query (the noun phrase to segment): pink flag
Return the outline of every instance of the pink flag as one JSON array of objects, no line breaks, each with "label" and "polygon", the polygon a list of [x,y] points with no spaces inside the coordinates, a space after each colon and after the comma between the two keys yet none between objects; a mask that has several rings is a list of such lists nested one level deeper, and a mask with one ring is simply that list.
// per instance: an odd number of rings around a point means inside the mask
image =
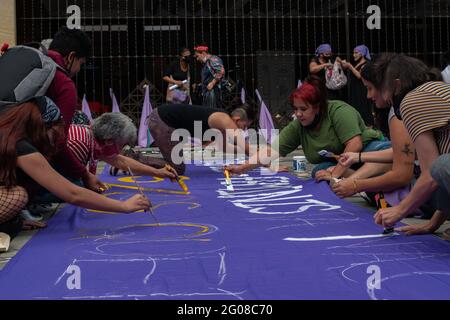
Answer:
[{"label": "pink flag", "polygon": [[151,144],[153,140],[149,132],[148,122],[148,118],[153,109],[152,108],[150,97],[150,90],[149,86],[146,86],[145,93],[145,97],[142,111],[139,130],[138,143],[140,147],[145,148],[149,147]]},{"label": "pink flag", "polygon": [[117,100],[114,93],[112,89],[110,87],[110,94],[112,102],[112,112],[119,112],[120,114],[120,108],[118,104]]},{"label": "pink flag", "polygon": [[86,95],[83,96],[82,105],[82,112],[86,114],[89,120],[92,122],[93,120],[89,105],[87,100]]},{"label": "pink flag", "polygon": [[244,88],[242,88],[241,93],[241,101],[244,105],[246,102],[246,93]]},{"label": "pink flag", "polygon": [[267,143],[271,144],[274,141],[272,140],[276,137],[272,137],[272,132],[271,130],[275,129],[272,117],[258,90],[256,90],[256,94],[260,102],[261,102],[260,115],[259,121],[260,133],[266,139]]}]

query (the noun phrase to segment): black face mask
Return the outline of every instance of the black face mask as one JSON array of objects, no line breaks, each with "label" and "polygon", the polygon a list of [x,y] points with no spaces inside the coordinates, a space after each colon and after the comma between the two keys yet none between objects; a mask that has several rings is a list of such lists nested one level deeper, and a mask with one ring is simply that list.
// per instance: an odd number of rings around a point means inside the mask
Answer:
[{"label": "black face mask", "polygon": [[189,64],[192,62],[192,57],[190,56],[184,56],[186,57],[182,57],[181,60],[186,63]]},{"label": "black face mask", "polygon": [[326,63],[330,62],[332,57],[330,57],[324,56],[323,59]]}]

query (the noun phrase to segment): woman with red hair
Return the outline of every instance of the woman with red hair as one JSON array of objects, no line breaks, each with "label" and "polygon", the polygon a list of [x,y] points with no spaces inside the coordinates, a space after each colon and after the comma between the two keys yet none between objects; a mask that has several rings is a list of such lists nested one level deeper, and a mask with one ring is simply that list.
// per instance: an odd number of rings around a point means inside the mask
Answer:
[{"label": "woman with red hair", "polygon": [[149,201],[140,195],[135,196],[123,202],[107,198],[90,190],[82,188],[70,182],[54,170],[50,165],[48,161],[56,151],[54,146],[59,137],[59,132],[63,133],[63,125],[59,108],[48,98],[43,97],[20,105],[4,107],[0,110],[0,231],[8,232],[6,229],[13,221],[17,221],[18,216],[39,185],[67,202],[78,206],[97,210],[123,212],[132,212],[149,208]]},{"label": "woman with red hair", "polygon": [[[353,149],[352,152],[375,151],[391,148],[391,143],[385,139],[381,132],[367,127],[356,109],[344,102],[338,100],[328,101],[327,96],[327,90],[322,80],[316,76],[311,76],[305,80],[302,86],[292,94],[290,100],[296,119],[281,131],[280,135],[273,145],[270,154],[272,161],[279,156],[286,156],[301,146],[308,161],[316,165],[312,173],[313,178],[319,181],[342,177],[347,169],[341,165],[319,155],[320,150],[326,150],[338,155]],[[256,167],[250,163],[258,163],[267,162],[267,160],[257,159],[250,159],[248,163],[230,168],[233,173],[240,173]]]}]

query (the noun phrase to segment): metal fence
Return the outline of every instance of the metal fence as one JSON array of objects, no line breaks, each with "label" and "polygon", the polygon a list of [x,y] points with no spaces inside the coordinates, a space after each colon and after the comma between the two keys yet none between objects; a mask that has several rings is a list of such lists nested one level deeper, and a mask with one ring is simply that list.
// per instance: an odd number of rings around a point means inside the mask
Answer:
[{"label": "metal fence", "polygon": [[[86,92],[88,100],[110,105],[109,88],[113,88],[128,113],[136,119],[140,111],[143,93],[142,82],[147,80],[152,86],[152,100],[155,105],[162,103],[165,89],[162,79],[163,70],[175,57],[179,48],[183,46],[191,47],[202,42],[207,43],[213,53],[222,57],[231,79],[241,79],[250,97],[261,84],[261,65],[269,60],[260,58],[274,55],[270,62],[276,69],[278,58],[287,57],[292,60],[289,70],[292,74],[284,85],[287,91],[294,89],[297,80],[307,76],[309,62],[317,46],[325,42],[331,43],[336,54],[350,59],[354,46],[365,43],[374,54],[387,51],[403,52],[425,60],[431,65],[441,67],[440,57],[449,47],[450,35],[449,31],[450,5],[449,0],[214,0],[17,0],[18,43],[51,38],[60,27],[66,24],[68,5],[78,5],[81,9],[81,26],[90,35],[94,45],[93,56],[79,75],[77,81],[80,96]],[[371,5],[377,5],[381,10],[381,29],[370,30],[367,26],[368,15],[367,8]],[[273,88],[266,88],[263,96],[270,95]],[[198,65],[193,72],[193,77],[198,78]]]}]

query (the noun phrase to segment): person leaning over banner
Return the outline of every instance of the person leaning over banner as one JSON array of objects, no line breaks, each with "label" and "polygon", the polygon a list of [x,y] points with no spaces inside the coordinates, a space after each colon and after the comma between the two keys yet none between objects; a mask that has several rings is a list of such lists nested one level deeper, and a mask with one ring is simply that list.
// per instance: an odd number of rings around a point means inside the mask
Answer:
[{"label": "person leaning over banner", "polygon": [[[164,105],[152,111],[149,118],[149,126],[151,134],[155,141],[155,145],[159,147],[164,159],[162,165],[169,164],[181,175],[185,173],[185,166],[184,162],[176,164],[172,158],[173,149],[181,143],[172,139],[172,135],[176,129],[183,129],[188,131],[191,137],[202,139],[205,132],[210,129],[216,129],[220,131],[225,139],[227,130],[233,130],[235,140],[233,144],[238,146],[248,154],[248,144],[240,145],[240,131],[245,130],[250,126],[254,119],[254,115],[250,107],[246,105],[239,106],[228,115],[224,110],[211,108],[203,106],[190,106],[179,104],[173,104],[169,105]],[[195,128],[196,122],[202,125],[201,137],[195,137],[196,132]],[[161,165],[159,159],[155,159],[155,163],[149,162],[148,165]],[[180,158],[184,157],[182,148],[180,151]]]},{"label": "person leaning over banner", "polygon": [[415,172],[420,171],[415,169],[415,149],[412,141],[403,122],[396,117],[393,108],[385,101],[380,93],[381,83],[378,82],[375,73],[376,65],[386,63],[392,58],[393,54],[384,54],[375,62],[370,62],[365,65],[361,72],[361,78],[367,89],[368,98],[374,102],[377,108],[386,108],[391,110],[388,122],[391,134],[392,144],[392,148],[377,152],[357,153],[347,153],[343,154],[340,160],[341,164],[347,167],[359,163],[364,163],[364,165],[349,177],[337,183],[332,186],[333,190],[338,196],[343,198],[351,196],[359,192],[382,192],[389,205],[396,205],[408,194],[411,189]]},{"label": "person leaning over banner", "polygon": [[75,83],[72,79],[81,69],[91,51],[91,43],[89,38],[83,31],[75,29],[71,30],[64,26],[54,37],[49,49],[48,55],[58,66],[55,76],[46,94],[60,108],[63,120],[65,124],[65,135],[60,138],[57,142],[58,152],[54,158],[55,165],[62,174],[72,179],[82,179],[85,186],[92,190],[96,190],[101,186],[101,182],[93,175],[71,154],[67,147],[67,136],[75,111],[79,109],[78,100],[78,95]]},{"label": "person leaning over banner", "polygon": [[[22,227],[22,222],[19,218],[19,214],[40,185],[65,201],[78,206],[98,210],[122,212],[127,213],[149,208],[150,203],[144,196],[137,195],[125,201],[112,200],[89,190],[75,185],[62,176],[50,166],[49,161],[57,150],[56,142],[59,135],[63,133],[61,118],[61,114],[57,106],[49,98],[41,97],[25,103],[1,108],[0,113],[0,232],[6,232],[14,236],[18,231],[16,227],[13,231],[11,226]],[[25,222],[24,226],[44,227],[44,224]]]},{"label": "person leaning over banner", "polygon": [[209,48],[204,45],[194,47],[196,60],[204,65],[201,72],[201,87],[203,99],[203,105],[213,108],[222,108],[222,92],[221,83],[225,74],[225,69],[222,60],[217,56],[209,54]]},{"label": "person leaning over banner", "polygon": [[133,173],[146,176],[152,176],[162,178],[176,178],[175,174],[164,169],[156,169],[119,154],[126,145],[133,147],[137,140],[137,131],[136,127],[130,118],[121,113],[106,113],[94,120],[92,126],[80,125],[72,124],[69,130],[68,143],[69,149],[73,154],[83,165],[88,166],[89,170],[92,174],[96,174],[98,161],[103,161],[118,169],[125,171],[131,170]]},{"label": "person leaning over banner", "polygon": [[[381,132],[366,127],[360,115],[354,108],[342,101],[328,101],[325,85],[317,76],[310,76],[305,81],[302,86],[291,95],[291,105],[297,118],[282,130],[279,136],[272,145],[272,150],[259,154],[268,154],[272,161],[277,159],[280,155],[284,157],[302,145],[306,157],[309,162],[316,165],[312,173],[312,177],[319,181],[325,180],[329,181],[333,178],[339,178],[344,175],[347,168],[317,154],[322,150],[326,150],[338,155],[344,152],[363,152],[383,150],[391,147],[390,142],[385,140]],[[268,159],[251,158],[247,163],[237,166],[230,166],[230,172],[237,174],[258,167]],[[334,166],[333,172],[326,170]]]},{"label": "person leaning over banner", "polygon": [[421,174],[409,195],[397,206],[391,208],[379,210],[375,216],[375,222],[386,227],[391,227],[417,209],[434,195],[437,197],[437,206],[440,211],[435,214],[430,222],[425,225],[410,227],[409,232],[418,233],[427,233],[434,232],[450,216],[450,199],[448,195],[449,170],[446,161],[450,152],[450,86],[441,81],[435,81],[438,75],[434,73],[420,60],[401,54],[397,54],[385,64],[377,66],[376,73],[382,84],[382,93],[385,100],[392,102],[396,117],[403,121],[414,144],[421,169]]}]

